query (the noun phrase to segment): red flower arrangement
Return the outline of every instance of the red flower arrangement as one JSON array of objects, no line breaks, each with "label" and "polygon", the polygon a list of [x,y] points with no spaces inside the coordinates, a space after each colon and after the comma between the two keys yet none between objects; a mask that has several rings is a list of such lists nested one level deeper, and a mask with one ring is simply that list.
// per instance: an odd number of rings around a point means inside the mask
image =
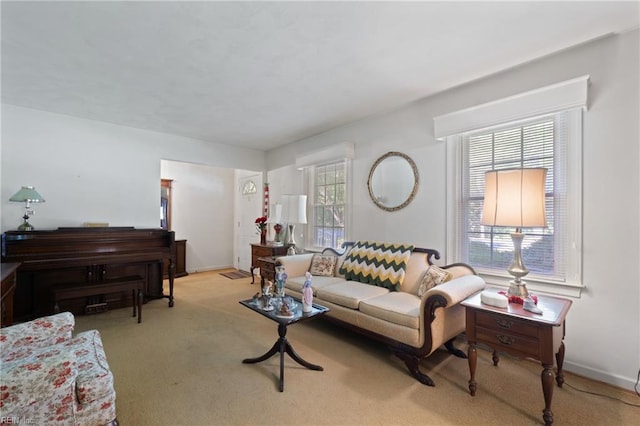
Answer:
[{"label": "red flower arrangement", "polygon": [[266,220],[267,222],[267,216],[260,216],[262,217],[258,217],[255,221],[256,227],[258,231],[258,233],[261,233],[266,230],[267,226]]}]

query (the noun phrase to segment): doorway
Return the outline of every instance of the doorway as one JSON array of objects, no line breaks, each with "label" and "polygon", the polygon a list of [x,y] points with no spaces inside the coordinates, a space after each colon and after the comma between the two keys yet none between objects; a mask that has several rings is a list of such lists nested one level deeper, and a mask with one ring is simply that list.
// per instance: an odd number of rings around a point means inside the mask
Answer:
[{"label": "doorway", "polygon": [[172,179],[161,179],[161,191],[160,214],[160,225],[162,229],[167,230],[171,230],[171,210],[172,212],[171,203],[172,205],[171,197]]},{"label": "doorway", "polygon": [[259,242],[255,224],[255,219],[262,216],[263,202],[263,181],[262,174],[254,174],[238,178],[238,203],[237,216],[238,222],[237,231],[237,269],[244,271],[250,271],[251,263],[251,249],[250,244]]},{"label": "doorway", "polygon": [[[189,162],[161,160],[161,179],[171,180],[170,199],[171,213],[167,212],[167,218],[170,218],[170,230],[175,232],[176,241],[186,239],[186,255],[187,271],[194,272],[221,269],[234,267],[236,260],[235,247],[236,243],[237,203],[237,171],[231,168],[215,167]],[[241,174],[246,177],[259,172]]]}]

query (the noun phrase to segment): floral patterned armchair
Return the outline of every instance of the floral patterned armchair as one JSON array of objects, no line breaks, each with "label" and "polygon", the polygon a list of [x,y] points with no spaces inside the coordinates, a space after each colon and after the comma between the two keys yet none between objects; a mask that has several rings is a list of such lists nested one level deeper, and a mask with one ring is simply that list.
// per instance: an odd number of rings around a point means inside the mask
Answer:
[{"label": "floral patterned armchair", "polygon": [[72,333],[75,323],[73,315],[68,312],[58,314],[0,329],[0,418],[7,423],[24,423],[42,425],[116,425],[115,393],[112,374],[107,363],[99,332],[95,330],[83,332],[73,338]]}]

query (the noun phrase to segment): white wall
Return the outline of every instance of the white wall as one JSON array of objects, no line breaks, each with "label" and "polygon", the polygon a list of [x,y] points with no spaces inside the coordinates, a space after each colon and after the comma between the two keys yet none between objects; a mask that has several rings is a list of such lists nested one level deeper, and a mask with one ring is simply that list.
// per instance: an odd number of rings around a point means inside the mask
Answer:
[{"label": "white wall", "polygon": [[[35,206],[36,214],[29,222],[37,229],[55,229],[62,226],[82,226],[84,222],[107,222],[112,226],[159,227],[159,212],[161,159],[198,163],[202,166],[176,165],[167,173],[176,175],[176,204],[190,204],[188,213],[179,208],[174,211],[174,226],[178,238],[187,238],[187,271],[193,271],[233,266],[234,247],[233,240],[233,168],[264,171],[265,160],[263,152],[233,147],[170,135],[2,104],[1,184],[0,195],[2,232],[14,229],[21,223],[23,204],[7,201],[23,185],[34,185],[47,202]],[[207,198],[196,198],[206,191]]]},{"label": "white wall", "polygon": [[[350,237],[413,242],[417,245],[445,250],[446,153],[444,144],[433,139],[432,117],[587,74],[591,75],[590,108],[584,123],[584,281],[587,288],[574,302],[567,320],[566,369],[632,389],[640,363],[640,213],[639,138],[639,30],[625,34],[604,38],[460,87],[420,101],[399,110],[354,123],[267,153],[267,162],[272,193],[286,193],[299,187],[302,175],[293,167],[295,156],[347,140],[356,144],[353,164],[353,215]],[[23,211],[20,205],[7,200],[22,185],[33,184],[48,202],[37,206],[32,224],[39,229],[81,225],[84,221],[106,221],[115,226],[158,227],[160,159],[194,162],[219,167],[265,170],[264,155],[259,152],[12,106],[2,105],[1,230],[16,229]],[[415,199],[408,207],[397,212],[385,212],[374,207],[367,194],[366,179],[374,160],[389,150],[402,151],[413,158],[420,172],[420,187]]]},{"label": "white wall", "polygon": [[193,272],[224,268],[233,266],[232,242],[234,238],[234,169],[211,167],[198,164],[162,160],[161,165],[161,178],[172,179],[172,228],[175,232],[176,239],[186,239],[186,268],[188,272]]},{"label": "white wall", "polygon": [[[349,140],[355,144],[355,157],[352,162],[352,179],[353,189],[351,193],[352,224],[348,236],[353,239],[373,239],[383,241],[398,241],[411,242],[419,246],[438,248],[444,253],[445,227],[433,225],[445,223],[444,199],[446,194],[444,177],[446,170],[445,145],[433,139],[432,123],[428,113],[421,114],[412,107],[407,109],[361,121],[270,152],[267,156],[270,181],[274,182],[273,171],[287,170],[282,162],[295,162],[295,156],[321,149],[326,146]],[[369,197],[367,183],[370,168],[379,157],[389,151],[401,151],[413,159],[419,172],[419,188],[415,198],[406,208],[393,212],[387,212],[375,207]],[[290,178],[295,182],[301,181],[296,174]],[[279,181],[287,181],[286,177],[280,176]],[[272,190],[277,191],[274,184]]]},{"label": "white wall", "polygon": [[[305,154],[342,141],[354,141],[352,239],[373,239],[409,242],[445,252],[447,215],[444,208],[446,197],[446,155],[444,143],[433,140],[433,117],[584,75],[591,75],[589,111],[585,115],[584,125],[583,238],[584,283],[586,287],[580,298],[575,298],[567,318],[565,369],[632,390],[640,364],[640,221],[639,128],[639,30],[618,36],[606,37],[424,99],[399,110],[360,121],[269,152],[267,156],[269,175],[277,175],[279,182],[288,180],[282,173],[295,161],[295,155]],[[397,212],[386,212],[376,208],[369,198],[366,186],[369,169],[377,157],[391,150],[404,152],[416,162],[420,175],[420,188],[414,201],[406,208]],[[293,171],[289,178],[298,179]]]},{"label": "white wall", "polygon": [[[281,196],[285,194],[307,194],[304,178],[304,172],[296,169],[292,164],[278,169],[269,171],[267,175],[267,180],[270,186],[270,203],[274,204],[282,201]],[[303,247],[307,245],[305,237],[305,225],[296,225],[294,231],[294,238],[298,247]],[[287,239],[287,228],[282,233],[283,239]],[[271,233],[269,238],[272,238]]]},{"label": "white wall", "polygon": [[108,222],[112,226],[158,227],[160,165],[161,159],[187,161],[211,166],[257,170],[264,170],[264,153],[186,138],[3,104],[2,109],[2,156],[1,187],[2,231],[14,229],[21,223],[22,204],[7,201],[22,185],[34,185],[47,202],[36,206],[36,214],[30,222],[38,229],[54,229],[61,226],[81,226],[85,222]]}]

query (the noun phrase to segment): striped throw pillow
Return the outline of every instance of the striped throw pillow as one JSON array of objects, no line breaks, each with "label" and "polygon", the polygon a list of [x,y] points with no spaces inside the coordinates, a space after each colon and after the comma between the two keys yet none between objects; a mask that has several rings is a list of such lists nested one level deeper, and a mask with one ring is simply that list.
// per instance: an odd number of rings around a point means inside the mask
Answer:
[{"label": "striped throw pillow", "polygon": [[344,275],[347,280],[352,280],[375,285],[387,288],[391,290],[397,290],[396,286],[400,286],[404,280],[406,267],[414,247],[414,245],[393,243],[362,241],[358,241],[354,245],[350,252],[345,258],[340,268],[339,272]]}]

